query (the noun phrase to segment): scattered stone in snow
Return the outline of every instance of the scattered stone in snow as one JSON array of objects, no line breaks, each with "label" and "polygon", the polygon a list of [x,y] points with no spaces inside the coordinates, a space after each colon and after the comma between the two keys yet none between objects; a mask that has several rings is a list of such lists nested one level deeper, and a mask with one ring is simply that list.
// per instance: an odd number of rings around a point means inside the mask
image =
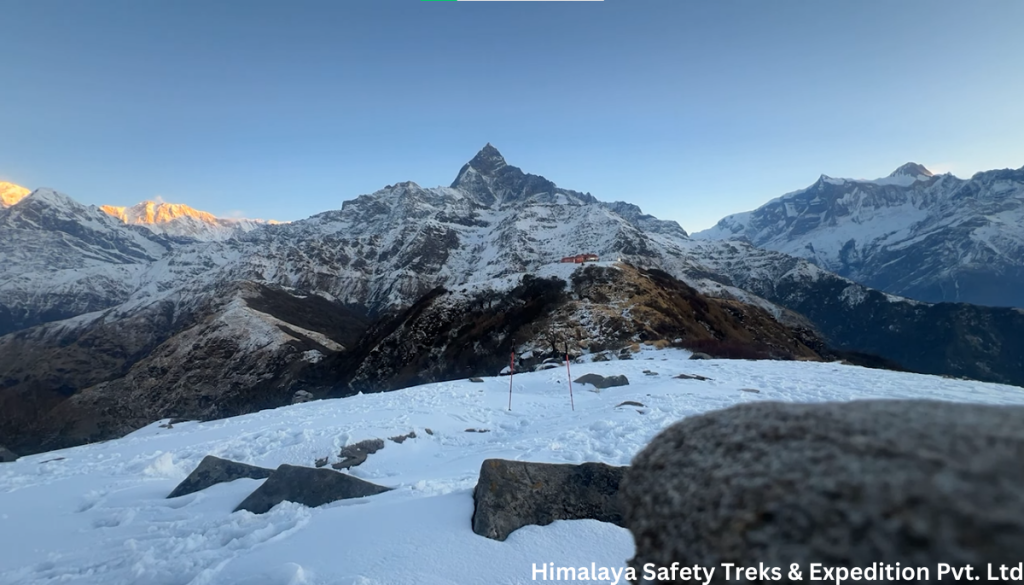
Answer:
[{"label": "scattered stone in snow", "polygon": [[632,531],[637,549],[630,565],[713,565],[725,557],[739,565],[829,563],[841,558],[846,566],[866,566],[874,562],[923,566],[945,563],[1013,562],[1024,548],[1024,468],[1019,464],[1024,448],[1024,407],[975,405],[921,400],[876,400],[845,403],[803,404],[756,402],[685,419],[662,432],[634,458],[621,486],[625,525]]},{"label": "scattered stone in snow", "polygon": [[326,457],[322,457],[324,458],[320,458],[316,459],[315,464],[315,468],[319,468],[323,467],[327,465],[329,459]]},{"label": "scattered stone in snow", "polygon": [[604,376],[592,374],[586,374],[574,380],[575,383],[592,385],[596,388],[601,389],[611,387],[625,386],[629,384],[627,377],[623,375]]},{"label": "scattered stone in snow", "polygon": [[751,388],[741,388],[740,391],[751,393],[760,393],[760,390]]},{"label": "scattered stone in snow", "polygon": [[682,373],[674,377],[676,379],[690,379],[702,381],[708,381],[713,379],[699,375],[694,375]]},{"label": "scattered stone in snow", "polygon": [[434,435],[434,432],[429,428],[424,428],[425,432],[429,435]]},{"label": "scattered stone in snow", "polygon": [[281,502],[288,501],[311,507],[316,507],[339,500],[363,497],[379,494],[392,489],[368,482],[349,475],[326,469],[317,469],[283,464],[274,471],[266,481],[237,507],[235,511],[244,510],[257,514],[265,513]]},{"label": "scattered stone in snow", "polygon": [[393,441],[400,444],[407,440],[407,439],[416,438],[416,434],[414,430],[406,434],[390,437],[389,440]]},{"label": "scattered stone in snow", "polygon": [[646,406],[644,404],[634,401],[625,401],[615,406],[617,407],[616,408],[624,406],[629,406],[642,407]]},{"label": "scattered stone in snow", "polygon": [[557,520],[592,519],[622,525],[622,516],[618,501],[619,485],[626,467],[614,467],[601,463],[586,463],[579,465],[538,463],[497,459],[488,459],[483,462],[474,495],[473,531],[477,534],[503,542],[512,531],[527,525],[547,525]]},{"label": "scattered stone in snow", "polygon": [[469,381],[475,383],[483,383],[484,381],[482,378],[478,377],[473,377],[469,378]]},{"label": "scattered stone in snow", "polygon": [[220,483],[230,482],[241,478],[264,479],[270,476],[273,470],[223,459],[208,454],[200,463],[167,497],[168,499],[182,496],[203,490]]},{"label": "scattered stone in snow", "polygon": [[464,431],[467,432],[484,433],[489,432],[489,429],[482,429],[468,428]]},{"label": "scattered stone in snow", "polygon": [[689,359],[694,360],[704,360],[713,359],[711,355],[701,352],[694,352]]},{"label": "scattered stone in snow", "polygon": [[368,439],[342,448],[339,454],[342,460],[332,465],[332,468],[337,470],[348,469],[361,464],[366,461],[368,455],[375,453],[384,448],[385,444],[382,439]]},{"label": "scattered stone in snow", "polygon": [[292,404],[298,404],[312,401],[314,399],[313,395],[309,392],[304,390],[298,390],[293,396],[292,400]]},{"label": "scattered stone in snow", "polygon": [[652,376],[657,376],[658,374],[659,373],[649,370],[643,370],[643,372],[645,375]]}]

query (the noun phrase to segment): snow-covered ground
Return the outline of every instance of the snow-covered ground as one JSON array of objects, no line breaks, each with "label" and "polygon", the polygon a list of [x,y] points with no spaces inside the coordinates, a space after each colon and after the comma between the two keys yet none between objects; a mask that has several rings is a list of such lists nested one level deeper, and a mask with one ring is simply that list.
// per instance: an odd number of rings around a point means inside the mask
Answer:
[{"label": "snow-covered ground", "polygon": [[[659,430],[683,417],[748,401],[772,400],[808,402],[873,398],[923,398],[996,404],[1024,404],[1024,388],[810,362],[690,361],[682,350],[644,350],[632,360],[573,365],[573,378],[586,373],[627,374],[631,385],[594,392],[591,386],[574,385],[575,411],[571,411],[565,369],[515,375],[510,412],[508,377],[430,384],[395,392],[308,403],[209,423],[180,423],[169,429],[154,424],[119,440],[27,457],[0,467],[0,583],[7,585],[35,583],[305,585],[532,583],[532,564],[621,567],[634,551],[629,531],[596,521],[564,521],[545,527],[525,527],[499,543],[471,532],[472,492],[482,460],[493,457],[552,462],[600,461],[624,466]],[[311,466],[318,457],[336,456],[342,446],[364,439],[390,437],[416,430],[417,437],[400,444],[390,441],[351,474],[396,489],[383,495],[341,502],[314,509],[284,502],[265,515],[231,512],[260,482],[242,479],[169,501],[164,497],[208,454],[268,467],[286,463]],[[680,373],[705,375],[710,381],[673,379]],[[644,407],[616,407],[626,399],[642,403]]]}]

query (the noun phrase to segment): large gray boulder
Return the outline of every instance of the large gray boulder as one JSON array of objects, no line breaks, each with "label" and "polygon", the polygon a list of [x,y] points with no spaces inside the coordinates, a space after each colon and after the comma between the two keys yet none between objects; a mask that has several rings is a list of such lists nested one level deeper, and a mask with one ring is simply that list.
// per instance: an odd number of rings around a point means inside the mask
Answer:
[{"label": "large gray boulder", "polygon": [[270,476],[273,470],[223,459],[208,455],[201,462],[191,474],[184,480],[166,497],[175,498],[206,489],[217,484],[244,478],[255,479],[264,479]]},{"label": "large gray boulder", "polygon": [[717,566],[723,562],[756,567],[760,563],[781,568],[784,581],[791,563],[799,563],[806,569],[814,561],[832,567],[866,567],[876,562],[930,568],[935,580],[937,564],[974,565],[977,576],[987,562],[1017,565],[1024,550],[1024,409],[924,401],[865,401],[839,404],[749,403],[683,420],[662,432],[636,457],[623,482],[621,495],[625,522],[636,540],[636,556],[630,563],[640,573],[645,563]]},{"label": "large gray boulder", "polygon": [[0,463],[9,462],[13,462],[17,460],[19,456],[13,452],[0,445]]},{"label": "large gray boulder", "polygon": [[609,466],[601,463],[567,464],[551,464],[489,459],[483,462],[474,494],[473,530],[476,534],[501,541],[505,540],[511,532],[525,525],[546,525],[558,520],[591,519],[620,524],[622,519],[617,494],[625,468]]},{"label": "large gray boulder", "polygon": [[625,386],[629,384],[627,377],[623,375],[604,376],[591,373],[579,377],[573,382],[580,384],[590,384],[599,389],[611,387]]},{"label": "large gray boulder", "polygon": [[316,507],[339,500],[369,496],[389,491],[391,488],[380,486],[333,470],[294,466],[285,464],[278,467],[264,483],[238,506],[234,511],[245,510],[258,514],[265,513],[282,501],[289,501],[312,507]]}]

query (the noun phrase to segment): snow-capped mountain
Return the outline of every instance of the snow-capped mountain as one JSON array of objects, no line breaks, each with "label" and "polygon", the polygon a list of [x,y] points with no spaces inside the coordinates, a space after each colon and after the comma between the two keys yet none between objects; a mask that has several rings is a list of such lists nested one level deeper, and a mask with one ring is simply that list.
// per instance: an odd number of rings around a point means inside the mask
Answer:
[{"label": "snow-capped mountain", "polygon": [[997,306],[1024,307],[1024,169],[981,172],[966,181],[948,174],[934,175],[920,164],[907,163],[885,178],[870,181],[833,178],[823,175],[811,187],[782,196],[753,211],[727,216],[712,228],[694,235],[702,239],[742,239],[760,247],[808,259],[823,268],[882,291],[930,302],[954,301]]},{"label": "snow-capped mountain", "polygon": [[100,210],[119,219],[126,224],[143,226],[156,233],[204,241],[225,240],[265,225],[272,225],[280,223],[272,220],[219,218],[207,212],[195,209],[183,204],[176,204],[159,201],[145,201],[130,207],[103,205]]},{"label": "snow-capped mountain", "polygon": [[[435,379],[491,373],[492,360],[481,353],[512,344],[523,350],[564,342],[590,353],[621,350],[624,344],[683,340],[762,345],[783,356],[822,359],[829,347],[877,354],[913,370],[1024,383],[1018,348],[1024,348],[1024,312],[964,306],[952,310],[879,293],[798,258],[735,241],[693,240],[674,222],[655,219],[627,203],[605,203],[509,165],[490,144],[460,170],[451,186],[427,188],[405,181],[343,203],[343,207],[286,225],[268,225],[221,240],[206,241],[158,233],[44,189],[0,212],[0,249],[20,250],[4,257],[0,306],[0,408],[0,445],[26,441],[58,446],[119,435],[161,416],[223,417],[287,403],[296,387],[324,393],[364,377],[383,376],[372,390],[396,386],[409,371],[427,371]],[[582,253],[597,253],[610,271],[619,262],[646,272],[593,287],[572,271],[533,290],[527,277],[560,268],[560,258]]]},{"label": "snow-capped mountain", "polygon": [[0,248],[3,252],[3,260],[0,264],[0,334],[109,307],[126,300],[137,288],[140,276],[152,263],[166,255],[170,244],[147,231],[127,229],[117,220],[91,206],[85,206],[62,194],[49,189],[38,189],[11,206],[0,209]]},{"label": "snow-capped mountain", "polygon": [[12,183],[0,181],[0,209],[14,205],[29,194],[30,190]]}]

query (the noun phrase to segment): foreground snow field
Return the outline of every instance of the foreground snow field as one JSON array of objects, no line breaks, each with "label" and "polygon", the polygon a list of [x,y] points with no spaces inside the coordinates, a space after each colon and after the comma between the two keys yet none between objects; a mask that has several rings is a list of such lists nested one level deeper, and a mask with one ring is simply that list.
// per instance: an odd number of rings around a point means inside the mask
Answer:
[{"label": "foreground snow field", "polygon": [[[598,461],[624,466],[662,428],[684,417],[746,401],[769,400],[809,402],[874,398],[922,398],[994,404],[1024,404],[1024,388],[811,362],[690,361],[686,352],[644,350],[632,360],[573,365],[573,378],[588,373],[627,375],[631,385],[594,392],[592,386],[574,385],[575,411],[571,411],[564,367],[514,376],[511,412],[508,377],[430,384],[400,391],[303,404],[209,423],[181,423],[167,429],[156,423],[118,440],[32,456],[0,466],[0,583],[7,585],[34,583],[300,585],[532,583],[532,564],[622,567],[634,550],[627,530],[594,521],[562,521],[546,527],[525,527],[502,543],[477,536],[471,531],[472,492],[482,460],[494,457],[552,462]],[[418,436],[400,444],[390,441],[351,474],[396,489],[380,496],[340,502],[315,509],[284,502],[265,515],[230,512],[261,482],[243,479],[169,501],[164,497],[208,454],[266,467],[287,463],[312,466],[317,458],[335,456],[343,445],[370,438],[387,438],[414,431]],[[680,373],[707,375],[709,381],[673,379]],[[627,400],[643,403],[645,407],[616,406]]]}]

